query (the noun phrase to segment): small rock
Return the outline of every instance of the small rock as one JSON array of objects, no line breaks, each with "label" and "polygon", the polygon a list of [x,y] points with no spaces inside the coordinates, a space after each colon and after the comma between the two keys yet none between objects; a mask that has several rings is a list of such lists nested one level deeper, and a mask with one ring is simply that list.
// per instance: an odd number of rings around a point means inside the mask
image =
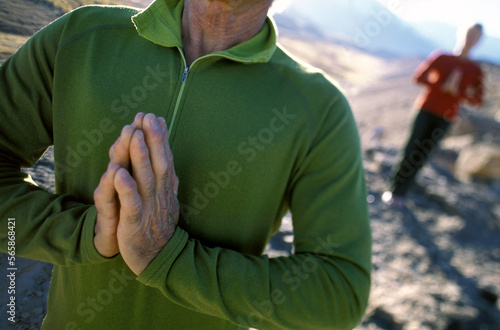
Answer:
[{"label": "small rock", "polygon": [[447,327],[446,326],[446,330],[463,330],[463,326],[462,328],[460,321],[456,320],[450,320]]},{"label": "small rock", "polygon": [[43,314],[44,313],[44,309],[42,307],[38,307],[32,310],[32,314],[39,315]]},{"label": "small rock", "polygon": [[445,139],[444,139],[440,145],[441,149],[459,151],[473,144],[475,139],[475,138],[472,134],[468,134],[466,135],[456,136],[452,136]]},{"label": "small rock", "polygon": [[500,205],[494,205],[492,209],[492,213],[495,215],[497,219],[500,219]]},{"label": "small rock", "polygon": [[480,296],[485,300],[495,306],[498,300],[498,295],[488,288],[484,288],[486,289],[480,289]]},{"label": "small rock", "polygon": [[477,134],[478,129],[471,119],[463,116],[460,116],[456,121],[452,127],[448,134],[448,136],[454,136],[473,135]]},{"label": "small rock", "polygon": [[496,180],[500,178],[500,148],[491,144],[482,143],[480,144],[476,144],[465,148],[461,151],[456,163],[456,172],[458,176],[464,179]]},{"label": "small rock", "polygon": [[394,315],[391,314],[381,307],[377,307],[372,313],[372,315],[370,315],[370,320],[376,321],[375,322],[375,323],[385,328],[396,329],[401,329],[402,325],[398,322],[395,319]]}]

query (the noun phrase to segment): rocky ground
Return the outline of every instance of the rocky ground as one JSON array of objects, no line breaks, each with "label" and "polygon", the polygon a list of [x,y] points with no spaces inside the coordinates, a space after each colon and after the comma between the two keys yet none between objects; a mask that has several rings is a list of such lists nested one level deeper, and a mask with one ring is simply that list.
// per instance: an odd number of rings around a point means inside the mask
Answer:
[{"label": "rocky ground", "polygon": [[500,210],[497,205],[500,198],[500,184],[464,183],[456,179],[442,164],[448,161],[437,153],[421,174],[416,189],[410,192],[404,207],[400,209],[390,208],[380,202],[380,194],[386,187],[386,180],[390,174],[391,167],[397,159],[397,148],[381,146],[367,150],[365,161],[369,191],[370,211],[374,241],[373,250],[373,286],[367,315],[359,329],[500,329],[500,314],[498,300],[500,277]]},{"label": "rocky ground", "polygon": [[400,148],[404,145],[409,126],[413,118],[412,103],[420,89],[409,81],[409,77],[419,61],[409,59],[392,61],[385,71],[357,93],[350,93],[352,106],[358,122],[363,142],[374,244],[373,249],[373,285],[368,311],[359,329],[500,329],[500,313],[498,299],[500,292],[500,183],[497,171],[496,179],[480,180],[471,175],[460,176],[456,174],[465,164],[458,165],[465,151],[484,145],[492,146],[497,152],[500,145],[500,123],[494,119],[500,112],[500,105],[496,101],[500,91],[498,67],[482,64],[489,83],[485,105],[479,112],[464,108],[460,118],[419,176],[416,187],[410,192],[403,208],[395,209],[382,204],[379,198],[386,188],[392,168],[398,160]]},{"label": "rocky ground", "polygon": [[[409,59],[388,61],[339,46],[315,41],[300,41],[282,36],[281,42],[295,54],[321,68],[341,82],[350,100],[362,137],[373,237],[373,283],[368,311],[357,330],[394,329],[441,329],[488,330],[500,329],[500,217],[500,179],[481,180],[455,174],[462,150],[486,144],[496,147],[500,146],[500,68],[484,62],[483,67],[487,75],[488,86],[485,106],[480,113],[464,109],[462,118],[419,176],[417,185],[409,194],[404,207],[397,209],[386,206],[380,200],[380,196],[387,188],[387,181],[392,167],[396,162],[413,116],[412,104],[420,88],[411,84],[409,77],[420,59]],[[17,323],[11,326],[4,316],[0,317],[0,329],[38,329],[46,311],[46,301],[52,265],[28,260],[17,259]],[[280,231],[272,240],[266,252],[271,256],[287,255],[292,251],[293,231],[289,214],[284,220]],[[34,168],[27,170],[43,188],[54,191],[52,153],[50,149]],[[6,281],[0,281],[0,303],[4,306],[8,299]],[[6,254],[0,256],[0,269],[6,269]]]}]

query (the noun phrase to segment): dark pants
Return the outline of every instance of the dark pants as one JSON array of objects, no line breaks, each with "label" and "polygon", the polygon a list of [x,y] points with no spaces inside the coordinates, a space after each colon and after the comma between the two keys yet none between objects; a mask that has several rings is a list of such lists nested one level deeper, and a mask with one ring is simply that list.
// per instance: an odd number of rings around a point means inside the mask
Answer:
[{"label": "dark pants", "polygon": [[426,111],[420,110],[414,121],[411,134],[400,160],[399,166],[395,168],[395,174],[392,181],[392,191],[394,196],[404,196],[414,182],[418,172],[423,166],[428,157],[430,156],[446,133],[451,123],[440,117]]}]

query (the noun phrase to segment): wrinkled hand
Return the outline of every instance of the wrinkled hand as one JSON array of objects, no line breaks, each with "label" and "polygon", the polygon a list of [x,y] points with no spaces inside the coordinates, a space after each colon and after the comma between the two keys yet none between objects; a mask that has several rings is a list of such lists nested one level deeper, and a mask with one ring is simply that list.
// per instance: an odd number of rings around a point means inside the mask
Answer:
[{"label": "wrinkled hand", "polygon": [[98,212],[95,230],[94,243],[98,252],[105,257],[111,257],[121,252],[122,256],[132,271],[139,275],[166,244],[175,231],[179,214],[179,208],[176,196],[179,182],[173,166],[173,157],[168,142],[168,134],[165,119],[139,113],[132,124],[124,127],[120,136],[110,150],[110,163],[94,193],[95,204]]},{"label": "wrinkled hand", "polygon": [[119,250],[125,262],[136,275],[140,275],[143,271],[165,246],[173,235],[176,228],[179,216],[179,204],[177,199],[178,179],[175,173],[172,154],[168,141],[168,131],[164,119],[150,114],[144,116],[141,129],[135,130],[130,141],[130,157],[132,169],[132,175],[123,167],[119,168],[114,175],[114,186],[118,194],[120,204],[119,221],[117,231],[117,238]]},{"label": "wrinkled hand", "polygon": [[111,148],[109,153],[110,161],[107,170],[103,175],[98,186],[94,192],[94,200],[96,208],[98,212],[94,233],[94,244],[98,252],[105,257],[112,257],[119,253],[118,241],[116,236],[119,219],[119,203],[114,184],[115,173],[121,168],[130,168],[130,157],[129,152],[131,139],[136,129],[141,129],[144,116],[143,112],[136,115],[132,125],[128,125],[123,128],[120,136]]}]

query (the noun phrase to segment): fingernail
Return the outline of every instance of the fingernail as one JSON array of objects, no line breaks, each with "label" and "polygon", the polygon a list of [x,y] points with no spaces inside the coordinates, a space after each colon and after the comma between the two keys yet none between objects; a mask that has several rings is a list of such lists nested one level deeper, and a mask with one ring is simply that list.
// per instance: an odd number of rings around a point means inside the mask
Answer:
[{"label": "fingernail", "polygon": [[140,145],[145,145],[144,136],[144,132],[143,134],[142,130],[137,130],[136,133],[139,139],[139,142],[142,144]]},{"label": "fingernail", "polygon": [[155,130],[157,130],[159,128],[157,119],[156,118],[152,118],[150,121],[150,126]]},{"label": "fingernail", "polygon": [[[130,125],[125,125],[123,128],[121,133],[124,134],[131,128],[134,128]],[[121,137],[120,135],[119,140]]]},{"label": "fingernail", "polygon": [[[141,112],[140,112],[138,113],[137,113],[135,117],[133,122],[132,123],[132,127],[137,128],[137,125],[141,126],[140,125],[141,121],[142,123],[142,117],[145,115]],[[138,124],[136,123],[137,121],[138,123]]]},{"label": "fingernail", "polygon": [[163,131],[167,129],[166,121],[163,117],[159,117],[158,119],[160,123],[160,127],[161,126]]}]

